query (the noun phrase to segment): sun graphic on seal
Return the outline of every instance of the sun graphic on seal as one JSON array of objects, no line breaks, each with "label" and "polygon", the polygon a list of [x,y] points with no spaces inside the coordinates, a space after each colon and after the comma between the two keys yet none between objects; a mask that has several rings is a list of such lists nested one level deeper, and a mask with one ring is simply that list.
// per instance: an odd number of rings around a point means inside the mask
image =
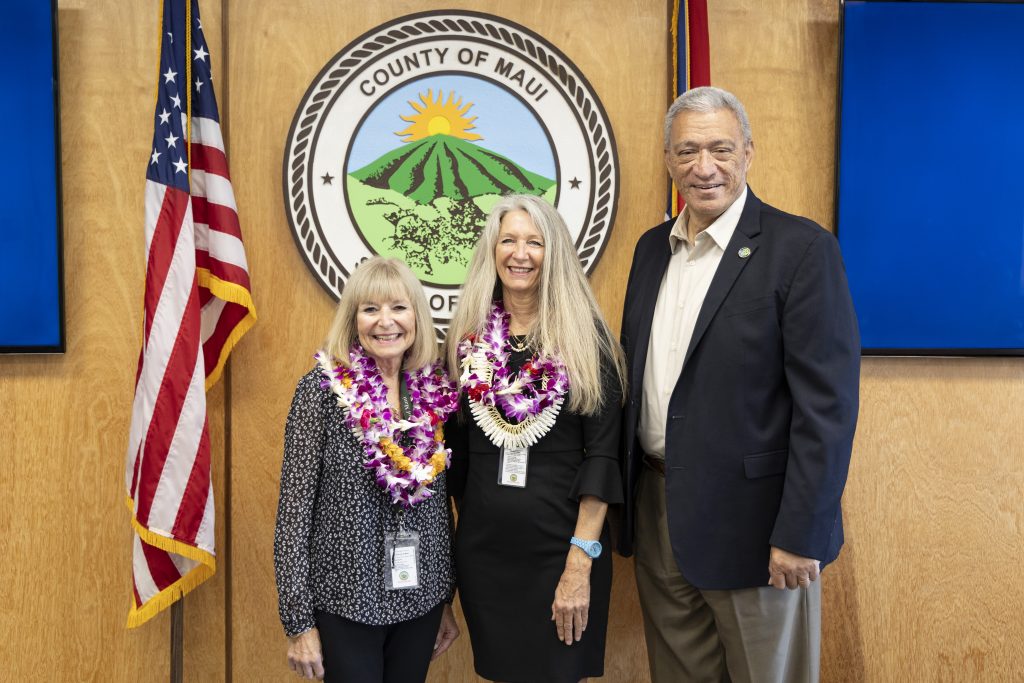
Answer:
[{"label": "sun graphic on seal", "polygon": [[483,139],[479,134],[468,132],[475,127],[473,123],[477,117],[466,117],[465,115],[474,103],[467,103],[464,107],[461,96],[456,100],[454,91],[450,91],[446,103],[444,100],[443,91],[439,90],[436,99],[432,99],[432,90],[428,89],[426,94],[420,93],[419,98],[423,104],[421,105],[414,101],[407,102],[418,113],[408,116],[399,117],[410,124],[407,128],[394,134],[405,137],[402,142],[412,142],[424,139],[433,135],[443,134],[471,141]]}]

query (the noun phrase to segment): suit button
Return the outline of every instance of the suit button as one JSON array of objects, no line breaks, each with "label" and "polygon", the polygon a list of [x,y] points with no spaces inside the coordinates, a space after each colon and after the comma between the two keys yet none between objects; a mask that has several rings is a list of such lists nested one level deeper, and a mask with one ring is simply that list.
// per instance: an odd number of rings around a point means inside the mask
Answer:
[{"label": "suit button", "polygon": [[685,419],[685,415],[672,415],[671,414],[670,419],[675,420],[681,420]]}]

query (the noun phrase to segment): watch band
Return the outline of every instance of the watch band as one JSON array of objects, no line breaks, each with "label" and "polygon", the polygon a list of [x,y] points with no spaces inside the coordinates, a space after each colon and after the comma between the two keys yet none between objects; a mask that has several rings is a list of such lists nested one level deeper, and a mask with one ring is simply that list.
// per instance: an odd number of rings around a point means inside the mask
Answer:
[{"label": "watch band", "polygon": [[571,544],[578,547],[582,550],[592,559],[597,559],[601,554],[603,549],[601,543],[596,540],[584,540],[572,535],[570,542]]}]

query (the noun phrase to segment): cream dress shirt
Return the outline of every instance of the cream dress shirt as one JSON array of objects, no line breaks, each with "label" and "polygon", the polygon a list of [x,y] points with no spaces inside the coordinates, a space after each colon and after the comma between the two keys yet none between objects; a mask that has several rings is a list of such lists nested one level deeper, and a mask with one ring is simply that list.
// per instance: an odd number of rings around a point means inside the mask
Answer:
[{"label": "cream dress shirt", "polygon": [[669,401],[683,367],[684,358],[690,343],[699,312],[714,275],[737,225],[747,197],[747,188],[725,212],[706,229],[697,235],[692,246],[688,241],[686,223],[688,210],[684,208],[672,228],[669,239],[672,254],[660,287],[654,315],[645,366],[638,437],[641,447],[645,453],[660,459],[665,458],[665,438]]}]

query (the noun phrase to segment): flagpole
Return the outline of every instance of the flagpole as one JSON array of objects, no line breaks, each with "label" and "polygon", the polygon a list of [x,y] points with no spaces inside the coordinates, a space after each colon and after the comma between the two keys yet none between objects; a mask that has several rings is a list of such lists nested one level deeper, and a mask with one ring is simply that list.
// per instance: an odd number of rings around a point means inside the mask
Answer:
[{"label": "flagpole", "polygon": [[183,683],[183,605],[185,597],[181,596],[171,607],[170,650],[170,683]]}]

